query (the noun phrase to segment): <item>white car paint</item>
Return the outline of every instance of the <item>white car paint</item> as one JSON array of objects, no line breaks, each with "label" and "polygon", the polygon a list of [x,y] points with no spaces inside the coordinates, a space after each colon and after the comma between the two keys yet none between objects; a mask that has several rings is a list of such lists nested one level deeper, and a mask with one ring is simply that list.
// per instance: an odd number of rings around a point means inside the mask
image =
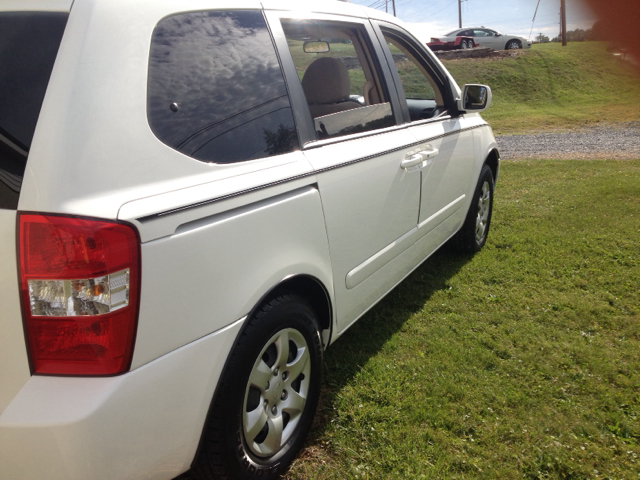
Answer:
[{"label": "white car paint", "polygon": [[124,375],[106,378],[85,378],[32,376],[0,416],[0,477],[4,479],[96,479],[170,479],[187,470],[198,444],[203,423],[225,359],[243,323],[242,318],[229,326],[178,349]]}]

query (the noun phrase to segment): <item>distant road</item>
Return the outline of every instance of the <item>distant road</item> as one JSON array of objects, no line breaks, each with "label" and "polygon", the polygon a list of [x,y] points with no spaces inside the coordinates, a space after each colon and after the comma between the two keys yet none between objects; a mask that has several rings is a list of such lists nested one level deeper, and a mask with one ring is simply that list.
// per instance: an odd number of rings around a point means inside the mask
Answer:
[{"label": "distant road", "polygon": [[502,159],[511,160],[534,158],[557,159],[640,159],[640,121],[620,124],[614,124],[603,126],[590,126],[578,131],[561,133],[543,133],[527,135],[505,135],[496,137]]}]

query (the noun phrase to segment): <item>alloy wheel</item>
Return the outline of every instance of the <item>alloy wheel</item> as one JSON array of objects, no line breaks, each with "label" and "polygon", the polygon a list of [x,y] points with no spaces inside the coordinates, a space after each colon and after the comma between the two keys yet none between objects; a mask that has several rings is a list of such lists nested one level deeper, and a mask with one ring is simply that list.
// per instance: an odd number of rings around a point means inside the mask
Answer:
[{"label": "alloy wheel", "polygon": [[481,193],[478,200],[476,223],[476,233],[475,237],[478,244],[482,243],[486,234],[488,220],[489,218],[491,203],[491,189],[488,181],[484,181],[482,185]]},{"label": "alloy wheel", "polygon": [[243,432],[246,443],[251,452],[260,457],[267,457],[276,454],[288,441],[302,416],[308,395],[311,364],[308,345],[303,335],[295,329],[288,328],[280,331],[271,337],[260,353],[252,369],[245,392],[242,424]]}]

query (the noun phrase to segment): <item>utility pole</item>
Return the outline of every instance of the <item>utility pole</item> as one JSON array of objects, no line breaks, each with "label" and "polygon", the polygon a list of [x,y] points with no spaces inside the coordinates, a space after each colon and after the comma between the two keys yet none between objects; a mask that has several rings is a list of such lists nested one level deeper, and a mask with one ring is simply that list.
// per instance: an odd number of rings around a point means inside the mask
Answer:
[{"label": "utility pole", "polygon": [[385,13],[388,13],[388,0],[385,0]]},{"label": "utility pole", "polygon": [[561,15],[561,34],[562,46],[566,46],[567,44],[566,33],[566,9],[565,0],[561,0],[560,17]]},{"label": "utility pole", "polygon": [[393,11],[393,15],[396,16],[396,9],[395,0],[392,0]]},{"label": "utility pole", "polygon": [[[458,4],[459,22],[459,28],[462,28],[461,9],[461,4],[462,0],[458,0]],[[561,0],[563,1],[565,0]]]}]

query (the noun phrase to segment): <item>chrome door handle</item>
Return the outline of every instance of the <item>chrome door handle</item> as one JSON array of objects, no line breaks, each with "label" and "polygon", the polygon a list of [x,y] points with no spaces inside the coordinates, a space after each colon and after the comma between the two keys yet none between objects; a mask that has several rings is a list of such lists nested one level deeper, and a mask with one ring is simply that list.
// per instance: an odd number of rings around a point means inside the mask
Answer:
[{"label": "chrome door handle", "polygon": [[434,157],[439,153],[439,150],[428,145],[424,145],[422,150],[409,152],[405,158],[400,164],[401,168],[411,171],[426,167],[432,162]]},{"label": "chrome door handle", "polygon": [[425,160],[424,159],[421,153],[415,153],[417,154],[408,155],[400,164],[401,168],[407,169],[423,162]]},{"label": "chrome door handle", "polygon": [[428,160],[434,158],[439,152],[440,151],[436,148],[432,148],[428,150],[423,150],[418,153],[422,156],[424,160]]}]

